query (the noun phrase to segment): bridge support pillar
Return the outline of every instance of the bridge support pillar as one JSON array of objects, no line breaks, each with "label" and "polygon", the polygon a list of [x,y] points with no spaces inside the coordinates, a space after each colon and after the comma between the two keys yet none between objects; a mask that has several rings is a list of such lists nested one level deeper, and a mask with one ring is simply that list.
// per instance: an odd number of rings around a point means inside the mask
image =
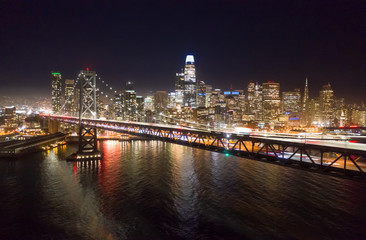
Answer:
[{"label": "bridge support pillar", "polygon": [[96,92],[96,71],[82,70],[78,76],[79,80],[80,97],[79,120],[79,147],[78,152],[71,155],[68,159],[71,160],[83,160],[100,159],[102,156],[102,152],[99,151],[97,145],[97,132],[96,127],[91,127],[84,123],[84,119],[89,118],[97,119]]}]

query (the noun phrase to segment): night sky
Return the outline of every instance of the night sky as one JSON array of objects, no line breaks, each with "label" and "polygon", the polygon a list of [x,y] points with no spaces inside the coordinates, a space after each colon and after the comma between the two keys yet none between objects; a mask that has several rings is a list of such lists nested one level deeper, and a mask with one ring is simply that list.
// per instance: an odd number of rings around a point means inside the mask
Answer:
[{"label": "night sky", "polygon": [[62,73],[63,78],[75,78],[80,69],[88,66],[117,88],[123,89],[125,81],[134,81],[139,95],[149,91],[164,90],[170,91],[174,89],[175,73],[184,66],[185,55],[191,54],[195,55],[198,79],[221,89],[244,89],[249,80],[261,82],[276,81],[281,82],[281,90],[290,90],[294,88],[303,88],[305,77],[309,77],[310,95],[317,96],[321,86],[330,82],[337,97],[345,97],[348,101],[366,101],[366,1],[234,1],[227,0],[217,1],[192,1],[186,0],[152,1],[74,1],[1,0],[0,5],[0,94],[23,93],[50,95],[50,70],[56,70]]}]

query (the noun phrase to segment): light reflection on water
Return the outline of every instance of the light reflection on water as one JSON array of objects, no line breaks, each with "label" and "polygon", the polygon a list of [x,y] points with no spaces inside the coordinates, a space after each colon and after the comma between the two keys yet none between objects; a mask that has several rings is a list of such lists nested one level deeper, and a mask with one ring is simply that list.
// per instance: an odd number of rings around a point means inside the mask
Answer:
[{"label": "light reflection on water", "polygon": [[13,161],[0,161],[1,180],[0,185],[0,239],[27,239],[31,238],[62,239],[66,238],[85,239],[277,239],[351,239],[359,239],[366,238],[365,228],[366,224],[366,191],[365,182],[361,182],[288,168],[209,151],[156,141],[102,141],[99,147],[105,152],[103,161],[73,162],[65,162],[65,158],[76,150],[76,145],[70,145]]}]

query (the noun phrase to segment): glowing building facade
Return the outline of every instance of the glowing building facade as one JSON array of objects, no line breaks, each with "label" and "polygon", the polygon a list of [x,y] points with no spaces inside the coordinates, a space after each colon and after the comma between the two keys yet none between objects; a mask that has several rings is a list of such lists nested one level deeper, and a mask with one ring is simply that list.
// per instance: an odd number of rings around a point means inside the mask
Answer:
[{"label": "glowing building facade", "polygon": [[186,58],[184,72],[184,96],[183,100],[184,106],[195,108],[197,107],[197,92],[198,84],[196,80],[196,73],[194,56],[192,55],[187,55]]},{"label": "glowing building facade", "polygon": [[52,111],[54,114],[59,113],[59,112],[61,109],[61,95],[62,91],[61,74],[58,72],[52,72]]},{"label": "glowing building facade", "polygon": [[64,110],[66,115],[70,115],[71,116],[75,115],[76,111],[75,102],[75,91],[74,86],[75,82],[74,80],[66,79],[65,82],[65,108]]},{"label": "glowing building facade", "polygon": [[280,84],[278,83],[272,82],[262,83],[263,89],[263,119],[266,123],[267,122],[274,120],[278,120],[277,119],[280,113],[280,105],[281,101],[280,96]]},{"label": "glowing building facade", "polygon": [[323,86],[321,90],[319,95],[320,113],[321,121],[321,125],[326,127],[331,126],[333,125],[334,119],[334,93],[332,89],[330,84],[328,83],[329,84]]}]

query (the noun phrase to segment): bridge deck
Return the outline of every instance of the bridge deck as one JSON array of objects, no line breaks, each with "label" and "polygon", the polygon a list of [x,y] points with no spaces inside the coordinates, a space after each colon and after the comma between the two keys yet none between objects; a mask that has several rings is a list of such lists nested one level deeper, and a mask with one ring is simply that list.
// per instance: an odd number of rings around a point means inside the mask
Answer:
[{"label": "bridge deck", "polygon": [[[350,170],[350,162],[352,165],[352,172],[355,168],[360,174],[364,172],[357,162],[362,156],[366,156],[366,144],[337,141],[322,140],[288,139],[284,138],[253,136],[247,135],[239,135],[231,132],[211,131],[161,124],[119,121],[95,119],[83,119],[81,124],[106,130],[148,137],[152,137],[160,140],[201,147],[223,151],[241,152],[247,156],[254,158],[264,158],[290,162],[310,163],[311,166],[316,168],[320,167],[329,170],[343,168],[345,173]],[[54,116],[44,116],[44,117],[73,124],[79,124],[79,119],[75,117]],[[332,153],[332,156],[323,157],[324,153]],[[342,161],[345,163],[339,167],[335,167]]]}]

